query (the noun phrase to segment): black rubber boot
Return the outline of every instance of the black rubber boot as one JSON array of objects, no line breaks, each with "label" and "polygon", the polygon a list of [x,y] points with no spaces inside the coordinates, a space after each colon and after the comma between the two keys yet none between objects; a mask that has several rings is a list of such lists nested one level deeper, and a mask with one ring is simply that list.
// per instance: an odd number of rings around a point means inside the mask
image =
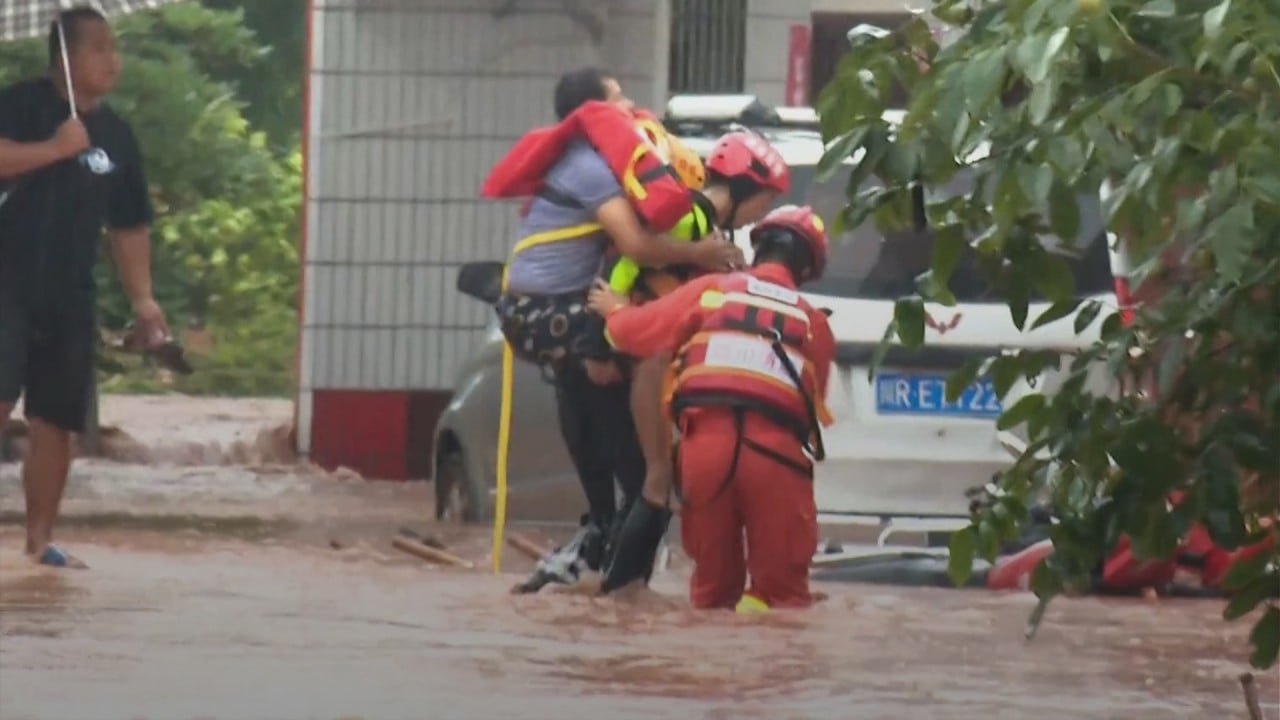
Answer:
[{"label": "black rubber boot", "polygon": [[601,594],[609,593],[640,579],[647,583],[651,577],[657,552],[668,527],[672,514],[666,507],[655,505],[642,497],[636,501],[624,520],[615,542],[602,580]]}]

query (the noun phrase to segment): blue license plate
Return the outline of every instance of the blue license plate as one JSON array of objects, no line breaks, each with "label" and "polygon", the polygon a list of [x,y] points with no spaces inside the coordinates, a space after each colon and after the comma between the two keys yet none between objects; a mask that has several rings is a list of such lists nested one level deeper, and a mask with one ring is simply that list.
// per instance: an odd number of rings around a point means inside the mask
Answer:
[{"label": "blue license plate", "polygon": [[946,375],[879,374],[876,378],[877,413],[888,415],[929,415],[983,418],[998,418],[1002,411],[1001,402],[990,381],[979,381],[964,391],[954,403],[946,400]]}]

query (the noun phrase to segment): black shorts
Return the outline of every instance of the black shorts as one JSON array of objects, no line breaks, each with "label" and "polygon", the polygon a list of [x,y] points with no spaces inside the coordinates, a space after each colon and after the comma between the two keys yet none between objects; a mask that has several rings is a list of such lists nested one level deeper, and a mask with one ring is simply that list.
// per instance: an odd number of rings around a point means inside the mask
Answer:
[{"label": "black shorts", "polygon": [[548,296],[503,295],[497,305],[502,331],[517,357],[536,364],[556,368],[571,360],[610,358],[613,354],[604,336],[604,320],[586,307],[586,291],[576,293]]},{"label": "black shorts", "polygon": [[93,311],[57,313],[55,317],[40,317],[13,299],[0,294],[0,404],[12,404],[23,398],[26,417],[43,421],[61,429],[78,433],[84,431],[95,363],[97,337]]}]

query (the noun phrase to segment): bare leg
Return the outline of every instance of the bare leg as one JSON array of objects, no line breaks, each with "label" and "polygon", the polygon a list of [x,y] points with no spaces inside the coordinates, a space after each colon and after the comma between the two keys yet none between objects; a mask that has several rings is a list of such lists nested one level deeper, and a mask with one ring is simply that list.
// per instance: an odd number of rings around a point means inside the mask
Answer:
[{"label": "bare leg", "polygon": [[24,463],[22,477],[26,502],[27,552],[35,557],[40,557],[52,540],[53,528],[67,481],[71,460],[71,433],[34,418],[29,418],[30,451]]},{"label": "bare leg", "polygon": [[672,473],[670,452],[671,436],[670,424],[662,414],[662,386],[665,372],[671,361],[669,353],[637,362],[634,369],[631,397],[631,410],[635,423],[636,433],[644,455],[646,474],[642,494],[651,504],[664,507],[668,504],[672,483]]}]

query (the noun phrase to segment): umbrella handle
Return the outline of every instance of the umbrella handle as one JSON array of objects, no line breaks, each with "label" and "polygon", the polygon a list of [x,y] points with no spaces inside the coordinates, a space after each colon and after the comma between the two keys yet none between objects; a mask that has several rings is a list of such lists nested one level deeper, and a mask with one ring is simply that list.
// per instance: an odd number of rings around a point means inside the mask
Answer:
[{"label": "umbrella handle", "polygon": [[74,119],[78,118],[78,111],[76,106],[75,95],[69,63],[69,57],[64,28],[60,19],[57,23],[57,28],[59,36],[59,43],[66,87],[70,106],[70,117]]}]

